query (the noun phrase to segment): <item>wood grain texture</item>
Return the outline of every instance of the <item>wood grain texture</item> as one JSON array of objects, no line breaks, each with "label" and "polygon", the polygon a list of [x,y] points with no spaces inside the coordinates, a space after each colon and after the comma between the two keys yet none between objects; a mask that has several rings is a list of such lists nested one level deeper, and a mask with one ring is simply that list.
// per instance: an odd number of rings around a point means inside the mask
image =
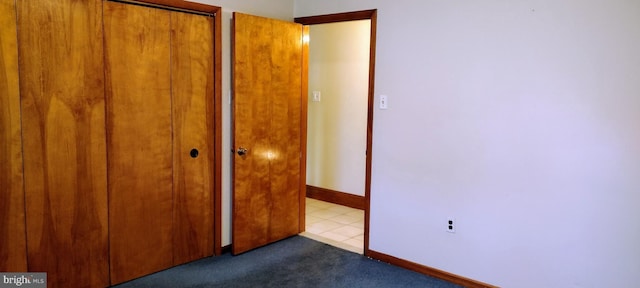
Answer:
[{"label": "wood grain texture", "polygon": [[270,138],[271,152],[276,155],[270,156],[271,206],[270,241],[276,241],[300,233],[299,216],[301,194],[300,186],[304,178],[301,177],[302,135],[301,136],[302,120],[302,56],[303,41],[302,34],[303,30],[301,25],[294,23],[271,20],[273,37],[271,41],[270,57],[272,78],[268,95],[271,113]]},{"label": "wood grain texture", "polygon": [[219,12],[220,8],[218,7],[205,4],[202,4],[189,1],[179,0],[118,0],[121,1],[136,3],[144,3],[161,6],[165,6],[171,8],[177,8],[187,10],[214,14]]},{"label": "wood grain texture", "polygon": [[141,0],[140,2],[201,12],[217,15],[214,19],[215,24],[214,27],[214,68],[215,66],[214,87],[214,119],[214,185],[214,255],[223,255],[222,248],[222,200],[221,196],[222,192],[222,133],[222,54],[222,31],[221,33],[222,24],[221,7],[179,0]]},{"label": "wood grain texture", "polygon": [[54,1],[17,1],[17,11],[19,32],[19,44],[24,156],[24,172],[26,200],[28,260],[28,271],[48,272],[48,287],[103,287],[109,284],[108,253],[107,208],[103,51],[102,40],[102,0],[79,1],[71,0]]},{"label": "wood grain texture", "polygon": [[172,263],[172,156],[170,46],[170,11],[112,2],[104,2],[104,14],[106,66],[107,121],[109,161],[108,160],[110,255],[111,283],[116,284],[169,267]]},{"label": "wood grain texture", "polygon": [[14,272],[27,271],[27,265],[23,174],[19,81],[15,0],[0,0],[0,164],[0,271]]},{"label": "wood grain texture", "polygon": [[301,127],[302,25],[238,13],[234,13],[234,57],[233,61],[234,93],[234,148],[244,147],[250,151],[244,156],[234,155],[233,242],[233,252],[237,254],[299,233],[300,185]]},{"label": "wood grain texture", "polygon": [[[251,17],[243,14],[234,13],[234,59],[233,64],[234,90],[234,146],[237,150],[241,147],[249,149],[247,155],[243,156],[234,155],[234,165],[233,212],[232,221],[233,233],[232,237],[233,241],[232,249],[236,254],[264,244],[268,243],[270,218],[269,206],[270,200],[270,179],[269,162],[266,156],[270,147],[268,136],[270,132],[269,100],[267,98],[271,79],[270,66],[266,64],[271,62],[270,54],[265,53],[267,46],[261,43],[257,44],[265,49],[256,49],[253,45],[254,37],[263,37],[269,40],[272,36],[269,26],[254,25]],[[259,62],[266,65],[252,65]]]},{"label": "wood grain texture", "polygon": [[[214,211],[213,207],[214,137],[213,109],[214,99],[213,18],[191,14],[171,12],[171,51],[173,127],[174,131],[173,144],[173,174],[174,192],[173,221],[174,265],[213,255],[213,221]],[[199,153],[196,158],[190,156],[191,149],[197,149]]]}]

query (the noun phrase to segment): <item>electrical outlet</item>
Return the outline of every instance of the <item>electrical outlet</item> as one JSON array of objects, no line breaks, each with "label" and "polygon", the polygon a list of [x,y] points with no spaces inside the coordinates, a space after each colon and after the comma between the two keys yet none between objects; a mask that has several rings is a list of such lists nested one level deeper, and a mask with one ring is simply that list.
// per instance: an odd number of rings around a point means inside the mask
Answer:
[{"label": "electrical outlet", "polygon": [[455,233],[455,227],[456,223],[454,218],[453,217],[449,217],[447,220],[447,232],[451,233]]}]

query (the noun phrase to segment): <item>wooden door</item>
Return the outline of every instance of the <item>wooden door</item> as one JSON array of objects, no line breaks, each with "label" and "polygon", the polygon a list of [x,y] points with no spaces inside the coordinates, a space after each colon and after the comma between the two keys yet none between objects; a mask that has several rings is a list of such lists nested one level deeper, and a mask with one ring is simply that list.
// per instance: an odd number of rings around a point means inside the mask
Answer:
[{"label": "wooden door", "polygon": [[172,263],[173,230],[172,226],[173,196],[171,109],[170,11],[107,1],[104,5],[105,47],[107,115],[108,153],[110,267],[112,285],[170,267]]},{"label": "wooden door", "polygon": [[214,173],[214,124],[213,120],[214,70],[213,46],[214,42],[213,18],[205,16],[185,13],[171,12],[171,52],[173,127],[173,170],[174,198],[173,211],[174,265],[213,255],[214,241],[213,177]]},{"label": "wooden door", "polygon": [[236,150],[247,149],[244,155],[235,154],[233,165],[233,253],[237,254],[296,234],[301,231],[300,213],[304,199],[300,183],[304,183],[302,166],[303,132],[302,127],[307,124],[302,116],[306,92],[304,77],[306,59],[303,55],[303,27],[298,24],[237,13],[234,13],[233,67],[234,89],[234,146]]},{"label": "wooden door", "polygon": [[213,255],[214,239],[213,179],[214,175],[214,108],[213,17],[113,2],[105,2],[105,39],[107,71],[107,114],[109,166],[111,274],[112,285],[193,260]]},{"label": "wooden door", "polygon": [[73,0],[53,1],[16,1],[19,32],[19,57],[24,157],[24,178],[26,198],[26,215],[28,263],[29,271],[47,271],[49,287],[103,287],[109,285],[108,252],[105,128],[104,81],[102,33],[102,0],[77,1]]},{"label": "wooden door", "polygon": [[22,149],[18,60],[15,0],[0,0],[0,164],[0,271],[6,271],[18,272],[27,271],[25,225],[23,175]]}]

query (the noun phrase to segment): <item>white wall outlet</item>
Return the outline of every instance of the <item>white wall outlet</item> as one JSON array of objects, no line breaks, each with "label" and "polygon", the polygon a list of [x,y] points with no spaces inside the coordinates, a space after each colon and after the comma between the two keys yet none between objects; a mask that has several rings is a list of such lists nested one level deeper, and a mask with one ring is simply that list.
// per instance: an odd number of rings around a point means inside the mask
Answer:
[{"label": "white wall outlet", "polygon": [[313,91],[312,93],[313,99],[312,97],[313,102],[320,102],[321,100],[321,92],[319,91]]},{"label": "white wall outlet", "polygon": [[455,233],[455,227],[456,223],[454,218],[452,217],[448,217],[447,220],[446,231],[450,233]]},{"label": "white wall outlet", "polygon": [[381,95],[380,98],[380,109],[388,109],[388,96],[386,95]]}]

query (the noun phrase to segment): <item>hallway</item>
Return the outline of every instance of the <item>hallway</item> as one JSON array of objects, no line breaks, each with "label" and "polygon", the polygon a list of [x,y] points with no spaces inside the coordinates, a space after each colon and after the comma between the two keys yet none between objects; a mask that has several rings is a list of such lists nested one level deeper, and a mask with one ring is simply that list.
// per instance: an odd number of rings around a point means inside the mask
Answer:
[{"label": "hallway", "polygon": [[340,205],[322,201],[310,198],[306,198],[306,232],[301,233],[300,235],[340,248],[351,251],[356,253],[363,254],[364,240],[364,211]]}]

